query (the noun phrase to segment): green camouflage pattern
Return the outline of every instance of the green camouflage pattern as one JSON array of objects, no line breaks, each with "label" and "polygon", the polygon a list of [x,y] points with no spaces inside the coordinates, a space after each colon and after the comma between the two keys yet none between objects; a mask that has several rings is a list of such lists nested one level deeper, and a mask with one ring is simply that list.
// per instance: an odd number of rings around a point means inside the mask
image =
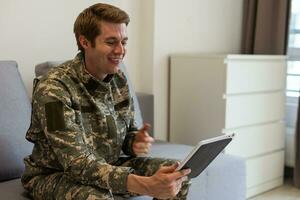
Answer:
[{"label": "green camouflage pattern", "polygon": [[[73,60],[68,61],[57,67],[50,70],[46,76],[35,78],[32,101],[32,113],[31,124],[25,138],[34,144],[33,153],[24,159],[25,171],[21,179],[24,187],[34,199],[113,199],[113,194],[129,195],[126,188],[127,177],[130,172],[148,176],[154,173],[160,165],[167,162],[167,160],[150,158],[136,158],[132,150],[132,143],[137,129],[135,123],[134,108],[132,98],[129,92],[128,84],[125,76],[120,69],[116,74],[109,75],[102,81],[97,80],[85,70],[83,56],[80,52]],[[126,153],[130,157],[124,157]]]},{"label": "green camouflage pattern", "polygon": [[[49,200],[112,200],[117,196],[116,200],[117,199],[128,199],[129,197],[138,196],[137,194],[130,193],[114,195],[110,190],[100,188],[95,186],[79,184],[75,182],[67,175],[62,172],[57,172],[49,175],[44,175],[36,176],[34,182],[34,188],[31,195],[34,199]],[[117,166],[122,166],[131,167],[135,169],[133,173],[143,176],[150,176],[154,174],[160,166],[165,166],[174,164],[174,160],[158,158],[142,157],[130,157],[126,158],[122,157],[116,162]],[[175,198],[172,199],[179,200],[183,200],[187,199],[188,190],[190,185],[189,180],[183,183],[181,190]]]}]

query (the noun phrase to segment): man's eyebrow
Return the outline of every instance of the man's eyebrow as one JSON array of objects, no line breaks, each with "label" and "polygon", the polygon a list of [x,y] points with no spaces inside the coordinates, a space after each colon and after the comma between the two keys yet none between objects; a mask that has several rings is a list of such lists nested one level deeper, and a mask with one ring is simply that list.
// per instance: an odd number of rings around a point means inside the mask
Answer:
[{"label": "man's eyebrow", "polygon": [[[105,38],[105,40],[119,40],[119,38],[115,37],[107,37],[109,38]],[[126,40],[127,42],[128,38],[129,37],[126,37],[121,40]]]}]

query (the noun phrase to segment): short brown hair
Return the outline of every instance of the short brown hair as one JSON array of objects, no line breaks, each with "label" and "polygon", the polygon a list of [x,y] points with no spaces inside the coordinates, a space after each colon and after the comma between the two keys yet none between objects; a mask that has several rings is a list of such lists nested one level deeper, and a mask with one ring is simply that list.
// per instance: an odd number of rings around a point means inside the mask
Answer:
[{"label": "short brown hair", "polygon": [[83,52],[84,52],[84,50],[79,41],[79,36],[82,35],[86,37],[92,44],[93,48],[95,45],[95,38],[100,34],[101,34],[100,26],[100,22],[103,21],[114,23],[118,23],[119,24],[124,23],[128,25],[130,21],[128,14],[124,11],[114,6],[108,4],[98,3],[96,4],[91,6],[82,11],[77,18],[74,24],[74,31],[77,43],[78,49],[79,50]]}]

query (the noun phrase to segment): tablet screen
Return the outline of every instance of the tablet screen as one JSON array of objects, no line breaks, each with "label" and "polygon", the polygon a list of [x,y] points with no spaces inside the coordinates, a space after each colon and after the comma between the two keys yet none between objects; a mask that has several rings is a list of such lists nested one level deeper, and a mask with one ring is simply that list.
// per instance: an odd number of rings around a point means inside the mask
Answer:
[{"label": "tablet screen", "polygon": [[188,175],[191,179],[197,176],[214,160],[217,156],[231,141],[233,137],[233,135],[225,135],[227,136],[223,136],[214,138],[200,142],[191,153],[181,164],[178,168],[178,170],[182,169],[189,168],[191,169],[191,173]]}]

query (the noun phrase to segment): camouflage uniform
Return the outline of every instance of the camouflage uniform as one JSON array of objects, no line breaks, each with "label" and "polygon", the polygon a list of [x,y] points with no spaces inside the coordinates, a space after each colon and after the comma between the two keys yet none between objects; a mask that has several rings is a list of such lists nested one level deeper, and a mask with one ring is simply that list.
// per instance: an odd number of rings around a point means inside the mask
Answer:
[{"label": "camouflage uniform", "polygon": [[[34,199],[114,199],[113,194],[124,196],[128,195],[126,184],[129,173],[133,173],[145,176],[150,176],[157,170],[160,165],[171,165],[174,161],[165,159],[145,158],[137,158],[132,151],[132,144],[137,130],[134,121],[134,111],[132,99],[130,95],[126,78],[120,70],[115,74],[109,75],[102,81],[97,80],[85,70],[82,54],[78,54],[75,58],[50,71],[46,76],[35,79],[32,103],[32,114],[31,125],[26,135],[26,139],[34,143],[33,153],[24,159],[25,165],[25,171],[22,177],[22,182],[24,187]],[[179,199],[185,199],[187,192],[187,185],[179,194]]]}]

